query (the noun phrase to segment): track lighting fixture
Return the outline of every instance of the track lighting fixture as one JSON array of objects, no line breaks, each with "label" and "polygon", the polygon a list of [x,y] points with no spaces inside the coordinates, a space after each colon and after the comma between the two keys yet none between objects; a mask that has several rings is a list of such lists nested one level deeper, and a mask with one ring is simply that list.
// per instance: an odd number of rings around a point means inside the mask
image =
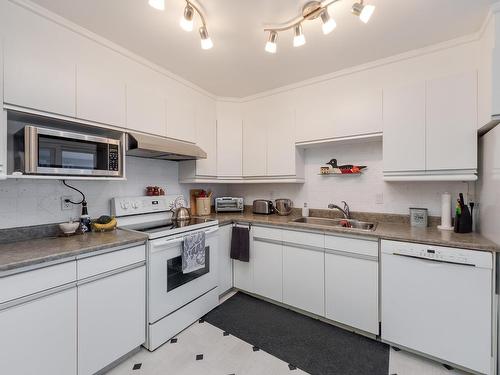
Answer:
[{"label": "track lighting fixture", "polygon": [[293,45],[294,47],[298,47],[304,45],[306,42],[305,37],[303,33],[301,24],[299,24],[295,26],[294,31]]},{"label": "track lighting fixture", "polygon": [[[278,36],[277,33],[293,29],[294,31],[293,46],[297,47],[305,44],[305,37],[302,30],[302,22],[307,21],[314,20],[319,17],[322,22],[322,30],[325,35],[329,34],[336,28],[336,24],[335,20],[331,18],[328,12],[328,7],[341,0],[313,0],[305,4],[302,9],[302,14],[294,18],[283,24],[265,27],[264,31],[269,33],[269,37],[264,50],[270,53],[275,53],[277,49],[276,41]],[[356,0],[352,7],[352,13],[357,16],[362,22],[367,23],[370,19],[375,9],[375,5],[365,4],[365,0]]]},{"label": "track lighting fixture", "polygon": [[375,6],[371,5],[364,5],[364,1],[360,0],[360,2],[358,3],[353,4],[352,9],[352,13],[360,18],[361,22],[368,23],[375,9]]},{"label": "track lighting fixture", "polygon": [[213,47],[213,43],[209,35],[205,25],[203,25],[203,26],[199,28],[199,31],[201,39],[201,48],[205,50],[211,49]]},{"label": "track lighting fixture", "polygon": [[327,9],[326,8],[321,12],[322,28],[323,34],[327,35],[328,34],[333,31],[336,27],[336,23],[334,19],[330,18],[330,16]]},{"label": "track lighting fixture", "polygon": [[149,0],[148,2],[150,6],[158,10],[162,10],[161,11],[165,10],[165,1],[163,0]]},{"label": "track lighting fixture", "polygon": [[276,53],[277,49],[277,43],[276,45],[277,35],[278,35],[276,31],[270,31],[268,40],[265,46],[265,51],[266,51],[270,53]]},{"label": "track lighting fixture", "polygon": [[188,2],[184,10],[184,14],[180,21],[180,25],[183,30],[190,32],[194,29],[193,28],[194,20],[193,22],[194,11],[192,7]]}]

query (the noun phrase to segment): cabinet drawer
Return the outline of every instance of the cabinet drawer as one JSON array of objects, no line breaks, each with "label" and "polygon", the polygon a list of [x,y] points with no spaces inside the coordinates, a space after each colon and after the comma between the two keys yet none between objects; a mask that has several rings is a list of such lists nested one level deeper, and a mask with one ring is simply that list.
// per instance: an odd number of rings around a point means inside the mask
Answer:
[{"label": "cabinet drawer", "polygon": [[337,236],[325,236],[325,248],[338,251],[346,252],[369,256],[378,257],[378,241],[359,239]]},{"label": "cabinet drawer", "polygon": [[251,233],[252,237],[260,238],[278,241],[282,241],[282,234],[283,230],[265,227],[252,226]]},{"label": "cabinet drawer", "polygon": [[296,244],[310,246],[319,248],[323,249],[325,242],[325,236],[322,234],[311,233],[307,232],[293,231],[283,230],[283,240],[285,244]]},{"label": "cabinet drawer", "polygon": [[76,281],[76,262],[72,261],[66,263],[50,266],[5,277],[0,279],[0,303],[2,303],[43,291],[72,282]]},{"label": "cabinet drawer", "polygon": [[79,280],[113,270],[146,260],[145,259],[145,245],[140,245],[120,250],[113,251],[102,255],[94,256],[87,258],[79,259],[77,267],[77,276]]}]

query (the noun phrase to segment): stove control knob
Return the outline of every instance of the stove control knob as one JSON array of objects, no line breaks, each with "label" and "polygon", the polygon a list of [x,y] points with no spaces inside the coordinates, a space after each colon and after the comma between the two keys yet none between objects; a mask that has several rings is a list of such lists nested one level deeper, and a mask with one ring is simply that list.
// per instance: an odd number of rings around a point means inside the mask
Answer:
[{"label": "stove control knob", "polygon": [[129,207],[129,202],[127,201],[122,201],[121,204],[122,209],[127,210]]},{"label": "stove control knob", "polygon": [[139,208],[139,202],[137,201],[135,201],[131,203],[132,208],[137,209]]}]

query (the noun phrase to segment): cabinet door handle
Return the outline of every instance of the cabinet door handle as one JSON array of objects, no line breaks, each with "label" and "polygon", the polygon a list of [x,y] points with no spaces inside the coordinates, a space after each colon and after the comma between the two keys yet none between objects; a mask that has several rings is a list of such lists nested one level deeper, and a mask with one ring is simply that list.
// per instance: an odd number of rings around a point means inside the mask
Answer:
[{"label": "cabinet door handle", "polygon": [[355,253],[330,249],[325,249],[325,253],[335,255],[346,257],[360,259],[378,262],[378,256],[374,256],[370,255]]},{"label": "cabinet door handle", "polygon": [[78,280],[77,282],[77,286],[85,285],[86,284],[102,279],[132,270],[144,266],[146,262],[145,261],[141,261],[136,263],[116,269],[99,274],[85,278],[86,279]]},{"label": "cabinet door handle", "polygon": [[0,311],[4,310],[30,302],[36,300],[55,294],[65,291],[72,288],[76,287],[77,283],[75,281],[70,283],[66,284],[40,292],[23,297],[17,298],[13,300],[8,301],[4,303],[0,304]]}]

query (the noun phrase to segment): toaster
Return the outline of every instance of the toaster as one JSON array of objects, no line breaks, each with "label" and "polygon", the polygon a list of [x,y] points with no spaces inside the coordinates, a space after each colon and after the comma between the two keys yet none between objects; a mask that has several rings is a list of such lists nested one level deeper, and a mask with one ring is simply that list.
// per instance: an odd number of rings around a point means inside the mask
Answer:
[{"label": "toaster", "polygon": [[258,199],[253,201],[253,213],[258,214],[267,214],[265,215],[273,214],[275,210],[274,211],[274,206],[272,201],[268,200]]},{"label": "toaster", "polygon": [[215,212],[243,212],[244,208],[244,202],[243,198],[239,197],[219,197],[215,199]]}]

